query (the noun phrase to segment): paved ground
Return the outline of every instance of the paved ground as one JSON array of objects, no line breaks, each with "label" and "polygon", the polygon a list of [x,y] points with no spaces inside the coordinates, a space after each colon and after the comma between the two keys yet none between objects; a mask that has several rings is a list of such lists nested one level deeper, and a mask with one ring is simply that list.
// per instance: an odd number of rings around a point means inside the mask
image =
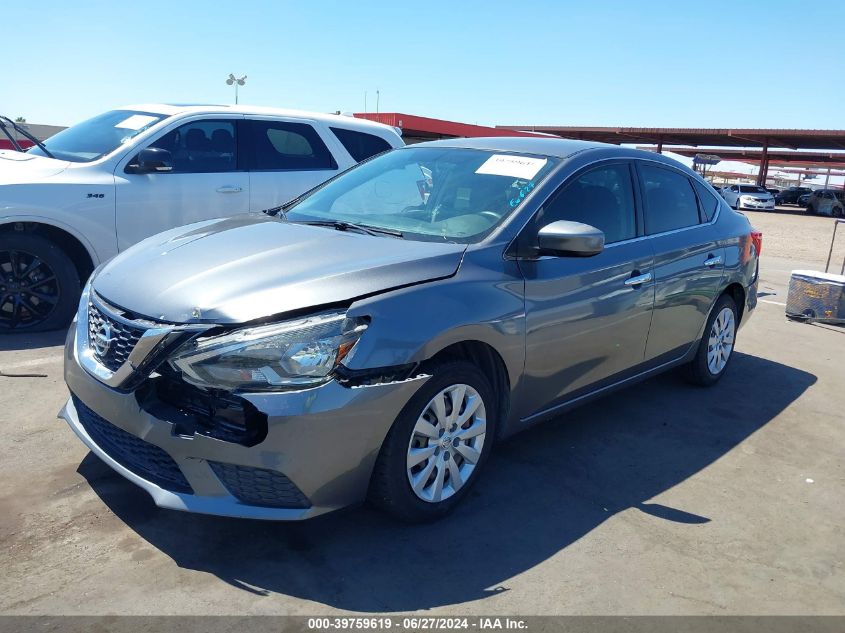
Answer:
[{"label": "paved ground", "polygon": [[0,432],[5,440],[0,465],[0,613],[73,614],[133,613],[308,614],[340,610],[360,612],[429,610],[467,614],[845,614],[845,466],[844,384],[845,330],[786,322],[782,310],[789,270],[825,261],[831,220],[790,214],[748,213],[765,234],[761,292],[767,293],[751,323],[740,333],[737,355],[726,378],[711,391],[689,387],[672,374],[657,378],[519,436],[499,447],[475,493],[456,514],[437,524],[408,528],[365,508],[297,525],[228,520],[157,510],[144,493],[103,467],[54,415],[67,395],[61,379],[60,335],[0,338],[0,369],[6,372],[47,374],[42,378],[0,378]]}]

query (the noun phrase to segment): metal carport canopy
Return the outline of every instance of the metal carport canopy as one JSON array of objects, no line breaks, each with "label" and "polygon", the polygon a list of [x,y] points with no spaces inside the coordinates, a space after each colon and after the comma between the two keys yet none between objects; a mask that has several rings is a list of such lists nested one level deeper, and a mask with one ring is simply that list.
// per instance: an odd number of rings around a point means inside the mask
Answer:
[{"label": "metal carport canopy", "polygon": [[[711,148],[726,147],[761,147],[760,167],[757,179],[757,185],[765,185],[770,161],[768,148],[788,148],[794,150],[801,148],[817,150],[845,150],[845,130],[791,129],[760,129],[670,128],[600,127],[557,126],[520,126],[498,126],[503,129],[540,132],[573,139],[589,140],[617,144],[636,144],[647,143],[657,145],[657,151],[662,153],[663,145],[685,145],[695,147],[706,146]],[[718,148],[707,152],[718,153]]]},{"label": "metal carport canopy", "polygon": [[[845,152],[799,151],[769,149],[766,156],[769,165],[820,166],[835,168],[845,166]],[[691,147],[664,147],[664,151],[673,153],[688,157],[692,157],[700,153],[714,154],[726,161],[733,161],[754,164],[760,164],[764,157],[762,150],[756,149],[730,149],[718,148],[703,150]],[[637,149],[654,150],[654,147],[641,146]]]},{"label": "metal carport canopy", "polygon": [[754,129],[676,128],[602,127],[510,125],[496,127],[505,130],[545,133],[573,139],[589,140],[615,144],[639,144],[703,146],[720,147],[744,147],[763,146],[796,149],[802,148],[813,149],[845,150],[845,130],[795,129]]}]

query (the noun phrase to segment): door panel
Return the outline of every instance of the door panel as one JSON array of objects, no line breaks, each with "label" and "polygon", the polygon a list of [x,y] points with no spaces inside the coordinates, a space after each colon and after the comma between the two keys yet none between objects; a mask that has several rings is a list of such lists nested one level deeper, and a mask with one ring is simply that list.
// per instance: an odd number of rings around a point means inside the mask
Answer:
[{"label": "door panel", "polygon": [[150,145],[171,151],[174,166],[171,172],[142,174],[126,173],[124,165],[120,165],[115,173],[116,193],[116,227],[119,250],[124,250],[142,239],[170,228],[194,222],[247,212],[249,208],[249,176],[246,171],[239,171],[236,143],[237,132],[236,119],[197,119],[167,131]]},{"label": "door panel", "polygon": [[724,270],[725,250],[717,243],[715,227],[708,224],[670,234],[650,238],[655,256],[654,270],[655,278],[655,297],[654,312],[645,359],[659,361],[670,360],[682,356],[697,338],[719,290]]},{"label": "door panel", "polygon": [[635,287],[624,284],[630,277],[652,271],[653,258],[646,242],[637,240],[607,247],[601,254],[590,258],[548,258],[519,262],[525,281],[527,331],[526,336],[526,367],[524,379],[525,392],[535,411],[562,399],[573,392],[643,363],[654,298],[654,285],[650,281]]},{"label": "door panel", "polygon": [[648,240],[637,239],[638,227],[631,166],[627,161],[610,161],[575,175],[538,212],[524,232],[526,245],[536,244],[536,233],[542,226],[558,220],[578,221],[596,227],[604,233],[607,245],[601,253],[592,257],[543,257],[522,259],[519,265],[525,279],[526,335],[525,400],[531,403],[529,414],[574,395],[578,390],[630,370],[643,362],[654,297],[654,283],[648,280],[631,286],[629,279],[652,273],[653,257]]}]

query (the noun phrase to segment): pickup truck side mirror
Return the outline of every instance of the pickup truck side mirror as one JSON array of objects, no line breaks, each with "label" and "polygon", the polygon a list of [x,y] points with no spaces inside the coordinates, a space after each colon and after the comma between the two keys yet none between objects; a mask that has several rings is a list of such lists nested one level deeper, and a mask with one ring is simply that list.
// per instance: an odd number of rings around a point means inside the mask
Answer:
[{"label": "pickup truck side mirror", "polygon": [[541,228],[538,233],[538,246],[541,255],[588,257],[596,255],[603,251],[605,237],[602,231],[593,226],[577,222],[560,220],[551,223]]},{"label": "pickup truck side mirror", "polygon": [[127,166],[127,171],[131,173],[156,173],[172,171],[173,167],[172,155],[169,151],[161,148],[149,147],[140,151],[135,160],[131,164]]}]

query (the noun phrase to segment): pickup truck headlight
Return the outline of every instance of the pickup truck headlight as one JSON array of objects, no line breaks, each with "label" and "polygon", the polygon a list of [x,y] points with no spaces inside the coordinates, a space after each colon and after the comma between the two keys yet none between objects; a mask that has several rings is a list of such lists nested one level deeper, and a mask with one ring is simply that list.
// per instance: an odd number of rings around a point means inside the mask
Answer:
[{"label": "pickup truck headlight", "polygon": [[330,313],[270,325],[245,328],[225,334],[192,341],[176,352],[169,362],[172,367],[180,371],[185,380],[198,386],[231,390],[272,390],[315,385],[327,381],[331,373],[343,359],[349,357],[367,324],[363,319],[348,319],[344,313]]}]

